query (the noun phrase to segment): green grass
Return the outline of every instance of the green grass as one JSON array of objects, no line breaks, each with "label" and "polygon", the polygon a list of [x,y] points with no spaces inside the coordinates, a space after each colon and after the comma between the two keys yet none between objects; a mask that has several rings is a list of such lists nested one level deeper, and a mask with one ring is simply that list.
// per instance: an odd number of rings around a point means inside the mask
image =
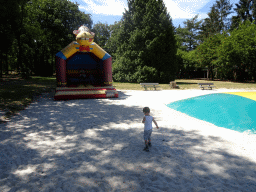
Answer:
[{"label": "green grass", "polygon": [[[0,110],[6,111],[6,118],[10,117],[14,114],[23,109],[32,102],[34,96],[37,96],[45,92],[52,92],[56,87],[56,77],[33,77],[30,79],[24,80],[17,76],[12,76],[4,76],[0,82]],[[208,82],[214,83],[215,89],[219,89],[223,88],[230,89],[241,89],[256,90],[256,83],[240,83],[224,81],[213,81],[199,80],[181,79],[177,79],[175,83],[179,86],[180,90],[189,89],[200,89],[197,83],[201,83]],[[125,83],[113,82],[113,86],[118,90],[143,90],[139,83]],[[160,84],[162,90],[171,90],[170,85],[168,84]]]},{"label": "green grass", "polygon": [[0,110],[2,110],[6,111],[6,117],[9,117],[21,110],[23,109],[32,102],[34,96],[37,96],[45,92],[49,92],[53,90],[56,86],[56,78],[54,77],[51,78],[47,77],[33,77],[30,79],[25,80],[17,76],[3,76],[3,78],[0,82],[1,87],[0,88]]},{"label": "green grass", "polygon": [[[179,79],[175,80],[175,81],[177,85],[178,85],[180,90],[191,89],[200,89],[198,85],[198,83],[214,83],[215,89],[219,89],[223,88],[230,89],[245,89],[252,90],[252,89],[256,90],[256,83],[240,83],[225,81],[216,81],[200,80],[182,79]],[[114,82],[113,85],[117,90],[143,90],[143,88],[137,83],[124,83]],[[163,90],[171,90],[170,85],[171,84],[160,84],[160,86],[162,89]]]},{"label": "green grass", "polygon": [[179,79],[177,80],[176,81],[178,86],[182,89],[199,89],[198,83],[214,83],[215,89],[223,89],[221,88],[230,89],[256,89],[256,83],[242,83],[226,81],[216,81],[198,80],[194,80]]}]

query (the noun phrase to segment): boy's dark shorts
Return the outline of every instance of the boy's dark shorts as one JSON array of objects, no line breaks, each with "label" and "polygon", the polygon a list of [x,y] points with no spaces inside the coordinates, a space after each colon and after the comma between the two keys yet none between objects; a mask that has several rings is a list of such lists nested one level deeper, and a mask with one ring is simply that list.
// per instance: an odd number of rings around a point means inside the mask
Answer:
[{"label": "boy's dark shorts", "polygon": [[151,139],[152,129],[150,130],[144,130],[144,140],[150,140]]}]

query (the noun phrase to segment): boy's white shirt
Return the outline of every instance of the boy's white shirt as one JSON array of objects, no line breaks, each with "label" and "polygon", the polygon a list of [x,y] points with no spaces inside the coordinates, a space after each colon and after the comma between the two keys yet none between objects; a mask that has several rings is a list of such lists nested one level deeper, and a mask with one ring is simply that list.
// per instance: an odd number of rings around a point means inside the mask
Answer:
[{"label": "boy's white shirt", "polygon": [[145,115],[144,129],[145,130],[151,130],[152,128],[152,122],[154,118],[151,116],[147,116]]}]

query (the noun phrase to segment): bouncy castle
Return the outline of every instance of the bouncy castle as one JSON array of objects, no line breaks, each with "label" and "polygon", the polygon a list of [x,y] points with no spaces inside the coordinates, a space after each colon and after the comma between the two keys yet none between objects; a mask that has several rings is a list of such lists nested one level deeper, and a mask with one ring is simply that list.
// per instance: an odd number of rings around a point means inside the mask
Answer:
[{"label": "bouncy castle", "polygon": [[76,41],[71,42],[69,45],[56,54],[55,58],[56,66],[56,71],[57,87],[55,93],[54,100],[67,100],[71,99],[92,98],[101,98],[118,97],[118,93],[112,85],[112,57],[93,41],[95,34],[89,30],[89,28],[85,26],[81,26],[78,30],[74,30],[73,32],[76,36]]}]

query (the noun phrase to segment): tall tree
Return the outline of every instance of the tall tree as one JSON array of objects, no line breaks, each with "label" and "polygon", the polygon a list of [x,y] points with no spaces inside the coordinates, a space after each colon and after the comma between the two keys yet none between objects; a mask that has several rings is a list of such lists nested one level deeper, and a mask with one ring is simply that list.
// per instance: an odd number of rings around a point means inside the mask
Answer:
[{"label": "tall tree", "polygon": [[231,11],[232,6],[229,1],[230,0],[219,0],[212,6],[210,11],[208,14],[209,18],[204,19],[204,21],[202,24],[201,28],[200,35],[199,35],[202,42],[205,41],[202,39],[207,39],[209,36],[214,35],[219,33],[223,33],[223,32],[228,30],[229,28],[229,22],[227,18],[228,15],[234,12]]},{"label": "tall tree", "polygon": [[110,26],[108,24],[104,24],[99,22],[98,23],[94,25],[92,30],[95,34],[94,41],[95,42],[104,49],[105,49],[106,44],[110,37]]},{"label": "tall tree", "polygon": [[112,57],[112,62],[114,63],[116,59],[117,48],[121,46],[121,42],[118,40],[120,39],[119,36],[121,31],[120,28],[121,30],[121,25],[122,21],[118,21],[120,22],[116,22],[112,25],[110,25],[110,37],[107,42],[105,48],[105,49]]},{"label": "tall tree", "polygon": [[227,35],[226,31],[222,34],[218,33],[219,34],[209,36],[197,49],[197,53],[199,64],[200,62],[200,67],[206,67],[208,70],[207,74],[207,78],[211,77],[212,81],[214,79],[214,75],[213,72],[216,67],[216,60],[218,60],[219,55],[218,48],[221,44],[221,40],[224,36],[224,39]]},{"label": "tall tree", "polygon": [[199,21],[197,22],[198,15],[197,15],[190,20],[187,19],[185,22],[182,22],[186,25],[185,26],[184,28],[180,28],[180,25],[176,30],[176,37],[178,36],[179,41],[182,41],[183,45],[181,45],[181,49],[184,50],[189,51],[194,50],[199,44],[199,40],[198,31],[200,28],[200,24],[201,26],[202,21]]},{"label": "tall tree", "polygon": [[[28,48],[25,50],[31,50],[33,56],[27,58],[32,58],[26,62],[26,67],[31,69],[35,74],[45,76],[52,75],[54,66],[54,57],[57,52],[61,49],[69,44],[75,38],[72,32],[80,26],[84,24],[91,28],[92,24],[92,21],[89,15],[79,11],[77,3],[73,3],[69,1],[65,0],[32,0],[26,7],[27,12],[29,16],[25,18],[24,26],[26,30],[26,38],[23,39],[24,44],[27,44]],[[30,56],[30,51],[26,53]]]},{"label": "tall tree", "polygon": [[256,0],[250,0],[249,7],[252,11],[252,16],[254,21],[255,20],[256,22]]},{"label": "tall tree", "polygon": [[252,24],[253,20],[256,20],[256,4],[255,0],[240,0],[238,4],[234,4],[236,5],[236,8],[234,8],[235,12],[236,10],[237,16],[233,16],[232,19],[231,31],[238,27],[240,21],[245,22],[243,21],[249,20]]},{"label": "tall tree", "polygon": [[[225,74],[235,74],[234,79],[237,80],[242,81],[248,78],[256,80],[256,61],[255,63],[256,57],[256,25],[247,20],[243,23],[239,25],[238,29],[236,29],[231,32],[231,36],[224,40],[224,38],[222,44],[219,49],[219,53],[220,53],[219,57],[222,65],[222,69]],[[247,70],[248,74],[245,73]]]},{"label": "tall tree", "polygon": [[1,29],[0,35],[2,39],[2,42],[6,42],[8,44],[3,44],[6,50],[1,51],[1,54],[5,53],[7,55],[8,50],[9,48],[8,47],[13,44],[14,39],[16,39],[18,44],[16,49],[18,53],[17,67],[18,71],[22,66],[22,56],[23,51],[22,47],[23,45],[21,40],[21,36],[24,32],[23,22],[26,15],[25,7],[28,0],[13,0],[7,1],[1,0],[1,6],[0,10],[1,19],[6,22],[2,22],[0,25]]},{"label": "tall tree", "polygon": [[0,39],[2,43],[0,45],[0,79],[2,76],[3,64],[6,56],[8,51],[10,50],[15,37],[14,38],[14,33],[12,30],[11,22],[12,24],[16,18],[16,12],[18,12],[14,5],[14,0],[7,1],[1,0],[0,0],[1,4],[0,9],[0,17],[3,22],[0,23]]},{"label": "tall tree", "polygon": [[120,81],[141,82],[157,81],[166,83],[175,79],[176,69],[177,71],[176,58],[177,49],[176,40],[174,36],[174,28],[172,24],[172,21],[162,0],[128,0],[128,10],[126,10],[123,16],[120,31],[118,37],[118,39],[121,43],[117,50],[117,57],[113,67],[113,74],[114,80]]},{"label": "tall tree", "polygon": [[217,3],[215,4],[214,5],[217,10],[218,10],[219,14],[219,30],[220,32],[227,31],[229,28],[229,26],[227,22],[226,23],[227,19],[227,16],[232,13],[234,13],[230,10],[232,9],[232,5],[231,5],[229,0],[220,0],[215,2]]},{"label": "tall tree", "polygon": [[208,13],[209,18],[204,19],[204,21],[201,26],[201,31],[198,33],[201,35],[199,35],[201,39],[206,39],[210,36],[219,33],[221,31],[219,22],[220,22],[219,16],[220,14],[219,10],[214,6],[212,6],[211,9],[210,13]]}]

